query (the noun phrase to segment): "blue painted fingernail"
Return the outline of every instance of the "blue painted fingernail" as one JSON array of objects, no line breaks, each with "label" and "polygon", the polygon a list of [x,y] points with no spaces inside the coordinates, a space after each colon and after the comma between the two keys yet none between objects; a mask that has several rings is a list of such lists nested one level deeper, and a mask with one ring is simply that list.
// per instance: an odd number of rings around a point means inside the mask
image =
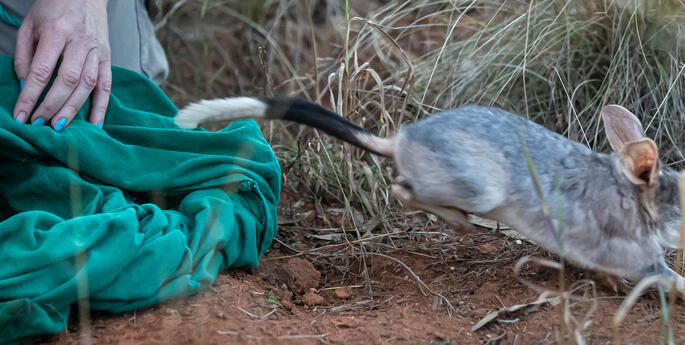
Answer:
[{"label": "blue painted fingernail", "polygon": [[64,129],[64,127],[66,124],[66,118],[61,118],[54,126],[55,131],[60,132]]},{"label": "blue painted fingernail", "polygon": [[100,121],[97,125],[98,128],[102,129],[103,127],[103,123],[101,122]]},{"label": "blue painted fingernail", "polygon": [[41,118],[39,118],[33,122],[32,125],[33,126],[41,126],[45,124],[45,120]]},{"label": "blue painted fingernail", "polygon": [[23,111],[19,113],[16,118],[16,122],[23,124],[25,121],[27,116],[26,112]]},{"label": "blue painted fingernail", "polygon": [[22,90],[24,85],[24,80],[20,80],[20,90]]}]

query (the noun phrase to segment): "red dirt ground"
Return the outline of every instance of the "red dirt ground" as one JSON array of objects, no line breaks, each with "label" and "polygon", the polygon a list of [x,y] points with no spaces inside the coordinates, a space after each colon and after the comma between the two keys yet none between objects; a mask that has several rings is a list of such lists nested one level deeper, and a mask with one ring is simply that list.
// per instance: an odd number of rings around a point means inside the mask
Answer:
[{"label": "red dirt ground", "polygon": [[[58,335],[40,339],[35,344],[267,344],[560,344],[570,328],[561,324],[562,304],[530,308],[500,315],[495,321],[472,333],[471,328],[488,313],[503,307],[535,301],[540,295],[517,280],[513,267],[521,257],[532,254],[546,256],[531,244],[493,233],[485,229],[468,235],[451,233],[438,223],[419,228],[420,217],[413,216],[410,223],[399,224],[408,229],[387,235],[387,246],[381,250],[382,240],[365,245],[366,257],[356,252],[359,248],[342,241],[310,240],[306,231],[283,230],[277,237],[298,249],[311,252],[307,255],[299,255],[277,242],[255,271],[231,270],[220,275],[210,290],[189,298],[170,301],[161,305],[120,315],[96,313],[88,327],[80,326],[75,309],[67,330]],[[599,285],[595,296],[590,288],[579,289],[569,306],[576,325],[583,324],[583,316],[596,302],[597,311],[588,318],[588,327],[582,334],[590,344],[607,344],[615,341],[612,319],[625,295],[614,292],[605,284]],[[641,298],[617,333],[625,344],[659,344],[668,333],[662,327],[660,301],[656,293]],[[528,265],[521,272],[522,277],[553,289],[558,280],[558,272]],[[685,343],[685,308],[681,303],[670,308],[676,343]],[[425,289],[423,294],[408,267],[419,276],[431,291],[447,298],[454,308],[450,313],[444,303]],[[570,269],[566,276],[567,285],[587,278],[586,272]]]}]

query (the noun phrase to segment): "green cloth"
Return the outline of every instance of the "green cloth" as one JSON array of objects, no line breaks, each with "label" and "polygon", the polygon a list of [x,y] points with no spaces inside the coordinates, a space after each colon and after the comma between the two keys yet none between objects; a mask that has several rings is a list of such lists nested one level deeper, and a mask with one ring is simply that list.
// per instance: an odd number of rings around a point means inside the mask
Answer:
[{"label": "green cloth", "polygon": [[147,306],[172,297],[190,295],[210,286],[220,270],[230,267],[255,266],[270,245],[276,232],[276,210],[280,187],[280,168],[273,153],[254,121],[236,121],[220,132],[178,129],[172,121],[177,108],[154,83],[137,73],[114,67],[112,93],[103,130],[84,121],[89,108],[88,102],[71,125],[59,134],[48,126],[33,126],[17,123],[10,117],[20,89],[11,58],[0,55],[0,343],[18,341],[34,335],[60,332],[66,326],[70,305],[82,298],[88,297],[91,309],[120,312]]}]

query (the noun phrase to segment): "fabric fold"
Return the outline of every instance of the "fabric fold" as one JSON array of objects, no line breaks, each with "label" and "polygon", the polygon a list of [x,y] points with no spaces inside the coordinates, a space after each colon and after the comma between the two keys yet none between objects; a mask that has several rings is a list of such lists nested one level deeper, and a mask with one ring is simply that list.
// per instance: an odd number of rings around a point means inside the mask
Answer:
[{"label": "fabric fold", "polygon": [[177,108],[156,85],[142,75],[120,68],[113,68],[112,94],[103,130],[86,122],[88,102],[67,129],[59,133],[47,126],[33,126],[16,123],[11,115],[19,90],[11,58],[0,56],[0,207],[0,320],[0,342],[17,341],[33,335],[59,332],[66,327],[70,305],[82,298],[88,298],[92,309],[120,312],[147,306],[169,298],[193,294],[209,286],[220,271],[229,267],[257,266],[259,258],[270,246],[276,231],[276,211],[280,190],[280,168],[273,153],[254,121],[236,121],[221,131],[181,130],[172,123]]}]

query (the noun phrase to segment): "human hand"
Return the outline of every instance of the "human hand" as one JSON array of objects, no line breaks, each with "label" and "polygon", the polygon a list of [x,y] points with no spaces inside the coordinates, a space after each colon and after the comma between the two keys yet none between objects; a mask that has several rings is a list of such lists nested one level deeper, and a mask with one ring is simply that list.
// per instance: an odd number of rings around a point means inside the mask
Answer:
[{"label": "human hand", "polygon": [[[28,119],[34,126],[49,123],[57,132],[67,127],[92,92],[93,94],[89,119],[90,123],[101,128],[108,104],[111,87],[111,63],[106,6],[108,0],[37,0],[29,11],[18,31],[15,58],[15,71],[18,77],[24,84],[17,101],[13,114],[16,122],[25,123]],[[53,84],[36,111],[31,113],[41,94],[49,82],[60,56],[62,60]]]}]

